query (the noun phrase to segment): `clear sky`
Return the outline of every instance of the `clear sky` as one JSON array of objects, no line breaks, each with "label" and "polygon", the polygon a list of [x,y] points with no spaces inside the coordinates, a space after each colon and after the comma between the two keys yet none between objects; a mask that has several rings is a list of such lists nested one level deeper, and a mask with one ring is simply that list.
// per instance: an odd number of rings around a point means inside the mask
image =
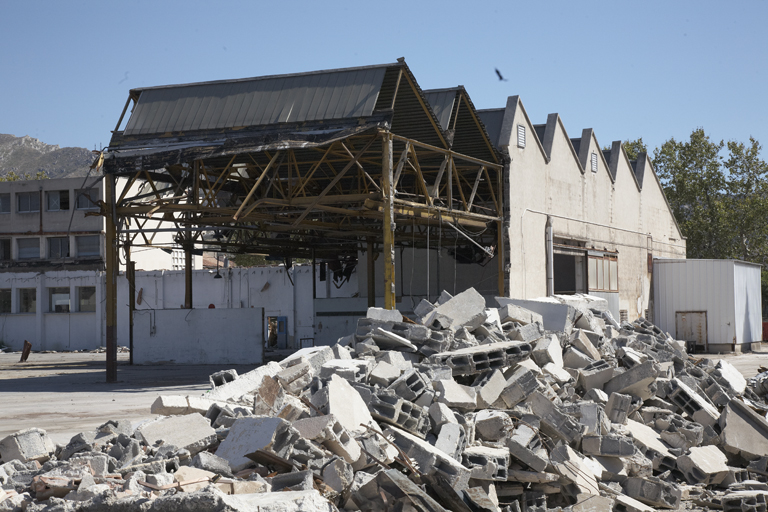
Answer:
[{"label": "clear sky", "polygon": [[[757,1],[521,2],[415,1],[216,1],[74,1],[0,0],[0,133],[32,136],[52,145],[88,147],[106,146],[131,88],[378,64],[404,57],[423,89],[464,85],[477,108],[503,107],[509,95],[520,95],[533,123],[545,123],[547,114],[559,112],[570,137],[579,137],[583,128],[593,128],[600,144],[642,137],[652,149],[671,137],[685,139],[699,126],[715,139],[747,141],[750,135],[768,145],[768,1]],[[498,68],[509,81],[499,82],[493,68]]]}]

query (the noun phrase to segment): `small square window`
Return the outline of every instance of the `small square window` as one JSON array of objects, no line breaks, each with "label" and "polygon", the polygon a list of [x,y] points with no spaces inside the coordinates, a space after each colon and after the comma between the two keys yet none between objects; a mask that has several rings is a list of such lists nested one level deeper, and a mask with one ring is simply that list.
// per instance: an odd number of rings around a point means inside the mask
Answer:
[{"label": "small square window", "polygon": [[101,256],[100,247],[100,235],[88,235],[86,236],[76,236],[75,238],[77,253],[77,257],[97,256]]},{"label": "small square window", "polygon": [[70,291],[69,287],[54,287],[49,289],[49,296],[50,312],[65,313],[70,311]]},{"label": "small square window", "polygon": [[78,299],[78,311],[83,312],[96,312],[96,302],[95,287],[77,287]]},{"label": "small square window", "polygon": [[27,259],[40,259],[40,242],[39,238],[23,238],[21,239],[17,239],[18,253],[18,260]]},{"label": "small square window", "polygon": [[76,209],[98,209],[97,201],[101,198],[99,198],[99,192],[97,188],[91,188],[89,189],[82,189],[76,191]]},{"label": "small square window", "polygon": [[47,192],[47,211],[64,211],[69,210],[69,194],[67,190],[63,190],[61,191],[51,191]]},{"label": "small square window", "polygon": [[11,313],[11,304],[12,290],[9,288],[0,289],[0,313]]},{"label": "small square window", "polygon": [[36,288],[25,288],[18,290],[19,294],[19,313],[36,313]]},{"label": "small square window", "polygon": [[29,192],[17,193],[17,211],[21,213],[40,212],[40,193],[35,191],[36,192]]},{"label": "small square window", "polygon": [[65,258],[69,257],[69,237],[53,237],[48,239],[48,257],[52,259],[56,259]]},{"label": "small square window", "polygon": [[0,213],[10,213],[11,209],[11,202],[10,193],[0,194]]},{"label": "small square window", "polygon": [[598,158],[597,153],[593,152],[591,155],[591,170],[594,174],[598,171]]},{"label": "small square window", "polygon": [[526,146],[526,129],[524,125],[520,124],[519,124],[517,128],[517,144],[519,148],[525,148]]}]

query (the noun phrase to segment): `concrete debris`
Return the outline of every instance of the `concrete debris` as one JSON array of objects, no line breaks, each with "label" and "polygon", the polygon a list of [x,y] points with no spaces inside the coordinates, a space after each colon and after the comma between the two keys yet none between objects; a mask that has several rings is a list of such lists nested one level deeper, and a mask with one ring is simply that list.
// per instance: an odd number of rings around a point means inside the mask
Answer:
[{"label": "concrete debris", "polygon": [[529,300],[498,298],[499,308],[489,308],[481,295],[472,289],[453,296],[444,292],[434,304],[423,300],[415,310],[415,323],[396,311],[372,308],[335,347],[311,347],[243,374],[224,369],[209,376],[211,390],[202,396],[160,396],[150,408],[158,417],[133,429],[129,421],[113,421],[74,436],[65,446],[55,446],[43,430],[29,429],[0,439],[0,510],[98,511],[109,508],[145,510],[378,511],[631,511],[707,507],[729,511],[768,510],[768,404],[768,371],[746,381],[727,361],[688,357],[685,342],[675,340],[646,320],[616,322],[604,299],[581,295]]}]

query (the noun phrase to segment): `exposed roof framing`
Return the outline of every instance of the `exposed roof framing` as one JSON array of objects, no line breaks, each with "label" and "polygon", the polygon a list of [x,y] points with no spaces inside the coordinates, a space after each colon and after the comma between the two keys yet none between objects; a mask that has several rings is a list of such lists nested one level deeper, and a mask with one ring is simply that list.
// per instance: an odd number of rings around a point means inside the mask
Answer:
[{"label": "exposed roof framing", "polygon": [[[459,245],[496,246],[502,213],[502,182],[500,158],[463,87],[448,90],[455,100],[448,111],[449,124],[444,125],[443,111],[435,112],[429,94],[422,92],[404,60],[392,64],[309,73],[136,89],[132,90],[118,128],[132,102],[133,108],[123,131],[116,131],[104,156],[104,172],[132,177],[124,189],[117,191],[115,211],[122,235],[135,245],[152,244],[154,231],[178,231],[180,242],[220,246],[225,251],[259,252],[290,257],[333,257],[355,253],[365,242],[383,243],[382,224],[386,204],[392,204],[396,225],[396,245],[424,246],[440,229],[445,241],[455,239]],[[384,184],[387,162],[384,140],[392,140],[392,181],[394,185],[391,201]],[[146,228],[148,218],[162,221],[158,227]],[[214,240],[202,234],[215,232]]]}]

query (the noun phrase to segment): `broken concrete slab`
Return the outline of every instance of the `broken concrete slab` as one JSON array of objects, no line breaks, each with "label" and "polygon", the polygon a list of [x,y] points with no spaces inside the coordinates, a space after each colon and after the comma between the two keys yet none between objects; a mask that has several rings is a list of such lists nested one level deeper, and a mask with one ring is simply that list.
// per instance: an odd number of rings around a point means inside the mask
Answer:
[{"label": "broken concrete slab", "polygon": [[485,308],[486,307],[485,300],[474,288],[469,288],[446,301],[438,306],[435,310],[431,312],[428,318],[424,323],[427,327],[444,329],[454,332],[462,327],[466,327],[470,330],[480,326],[486,321]]},{"label": "broken concrete slab", "polygon": [[616,376],[604,385],[603,390],[609,395],[614,392],[636,396],[642,400],[646,400],[654,396],[656,392],[656,386],[655,382],[659,371],[658,365],[652,361],[647,362],[634,367]]},{"label": "broken concrete slab", "polygon": [[679,508],[680,503],[682,496],[682,491],[675,485],[661,480],[657,478],[645,478],[629,477],[623,484],[624,492],[629,496],[643,503],[662,508],[675,509]]},{"label": "broken concrete slab", "polygon": [[501,307],[511,304],[530,310],[541,315],[543,320],[543,328],[548,331],[552,331],[556,332],[560,331],[570,335],[573,327],[574,316],[576,311],[573,307],[562,303],[554,299],[545,298],[533,300],[516,299],[503,297],[497,297],[496,300]]},{"label": "broken concrete slab", "polygon": [[360,446],[355,439],[336,419],[333,415],[328,415],[324,416],[319,416],[296,421],[292,423],[292,427],[296,429],[303,437],[321,444],[333,453],[341,457],[348,463],[354,463],[360,458],[361,454]]},{"label": "broken concrete slab", "polygon": [[452,408],[471,411],[477,407],[477,398],[473,389],[461,385],[452,379],[448,380],[439,380],[432,383],[433,388],[436,392],[436,401],[443,403]]},{"label": "broken concrete slab", "polygon": [[718,425],[722,430],[720,437],[722,444],[726,451],[739,455],[748,461],[764,456],[768,456],[768,421],[739,400],[732,400],[724,409]]},{"label": "broken concrete slab", "polygon": [[367,311],[366,318],[386,322],[402,322],[403,318],[402,314],[396,309],[390,310],[382,308],[374,307],[369,307]]},{"label": "broken concrete slab", "polygon": [[0,440],[0,460],[8,462],[14,460],[18,460],[24,462],[31,461],[44,462],[48,460],[55,450],[55,446],[48,436],[45,430],[35,428],[31,428],[16,432]]},{"label": "broken concrete slab", "polygon": [[283,458],[287,458],[291,454],[292,445],[300,436],[298,432],[290,426],[289,422],[281,419],[264,416],[243,418],[236,420],[225,439],[216,451],[216,455],[228,461],[233,472],[238,472],[253,463],[245,455],[261,450],[269,451]]},{"label": "broken concrete slab", "polygon": [[334,375],[327,383],[325,387],[313,395],[311,401],[314,406],[322,410],[324,414],[333,414],[341,425],[353,434],[364,432],[365,428],[360,424],[369,425],[375,424],[366,404],[361,397],[359,392],[346,380],[338,376]]},{"label": "broken concrete slab", "polygon": [[553,466],[558,473],[572,482],[576,489],[574,496],[581,494],[599,495],[599,488],[595,478],[584,463],[583,457],[569,446],[562,443],[550,452],[550,458]]},{"label": "broken concrete slab", "polygon": [[726,456],[717,446],[712,445],[701,447],[692,447],[688,454],[677,458],[677,467],[683,473],[690,484],[716,485],[721,483],[729,473]]},{"label": "broken concrete slab", "polygon": [[274,377],[283,367],[279,364],[275,362],[270,362],[244,374],[238,376],[235,380],[216,387],[206,394],[206,398],[214,400],[218,400],[225,401],[233,399],[237,399],[257,388],[262,382],[264,376]]},{"label": "broken concrete slab", "polygon": [[498,309],[498,315],[501,323],[512,322],[516,322],[523,325],[531,324],[537,322],[543,323],[543,319],[542,315],[515,304],[506,304]]},{"label": "broken concrete slab", "polygon": [[189,415],[160,417],[142,424],[136,430],[136,435],[145,443],[150,446],[155,446],[160,442],[178,447],[189,451],[193,455],[210,446],[217,440],[215,431],[204,417],[198,414]]},{"label": "broken concrete slab", "polygon": [[559,367],[563,368],[563,351],[559,340],[555,334],[548,334],[539,339],[536,343],[530,357],[541,367],[544,367],[546,364],[551,363]]}]

